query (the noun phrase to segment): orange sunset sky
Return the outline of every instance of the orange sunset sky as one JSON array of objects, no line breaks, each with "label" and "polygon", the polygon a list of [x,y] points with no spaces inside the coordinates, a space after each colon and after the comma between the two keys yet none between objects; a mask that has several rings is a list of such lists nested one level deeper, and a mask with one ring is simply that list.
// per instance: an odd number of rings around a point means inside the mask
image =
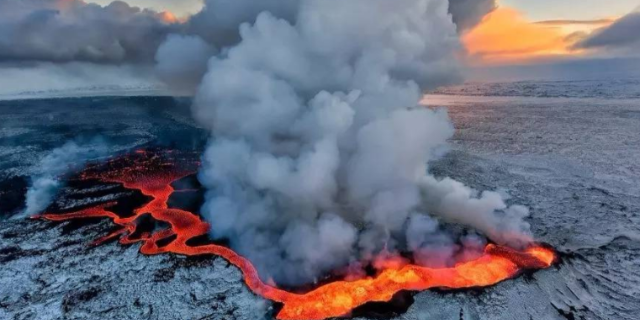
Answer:
[{"label": "orange sunset sky", "polygon": [[592,20],[554,20],[535,22],[526,18],[523,13],[514,8],[504,6],[489,14],[479,26],[462,36],[462,40],[471,57],[473,63],[494,64],[492,63],[520,62],[542,58],[569,56],[574,56],[584,54],[582,50],[571,48],[576,42],[595,30],[609,25],[615,21],[616,17],[608,17]]}]

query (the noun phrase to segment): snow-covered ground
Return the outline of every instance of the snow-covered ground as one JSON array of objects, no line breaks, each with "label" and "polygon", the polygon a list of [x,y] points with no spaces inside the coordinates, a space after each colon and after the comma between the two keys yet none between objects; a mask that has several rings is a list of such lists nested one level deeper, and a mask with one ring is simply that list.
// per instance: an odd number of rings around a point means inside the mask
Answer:
[{"label": "snow-covered ground", "polygon": [[[548,94],[552,99],[521,92],[517,94],[484,94],[480,96],[432,95],[425,99],[426,105],[447,107],[457,128],[450,152],[429,167],[436,175],[453,177],[479,189],[506,189],[513,197],[511,201],[529,206],[532,214],[530,222],[537,238],[552,245],[562,253],[562,261],[555,267],[511,280],[483,290],[444,292],[427,291],[416,294],[410,310],[396,318],[405,320],[452,319],[638,319],[640,307],[640,100],[631,96],[567,94]],[[258,319],[271,317],[270,304],[251,294],[241,282],[239,272],[220,258],[189,259],[170,255],[149,257],[138,254],[136,246],[124,247],[113,243],[89,249],[85,245],[111,228],[107,222],[78,226],[71,223],[56,224],[38,221],[0,221],[0,319]],[[108,118],[119,119],[119,126],[102,125],[105,132],[112,130],[141,143],[151,141],[165,128],[188,130],[188,122],[178,111],[144,112],[153,103],[138,97],[134,104],[125,99],[101,98],[98,102],[87,99],[75,100],[71,107],[78,108],[82,103],[93,104],[90,115],[68,122],[79,121],[87,131],[93,121]],[[13,124],[0,130],[0,151],[7,156],[0,159],[3,180],[28,171],[28,167],[17,164],[22,158],[17,152],[34,159],[52,143],[35,144],[20,139],[38,136],[37,120],[20,125],[29,114],[9,115],[10,105],[5,105],[2,115]],[[95,104],[115,106],[95,111]],[[72,135],[64,130],[54,139]],[[59,119],[73,110],[60,111]],[[15,141],[22,141],[21,146],[8,146]],[[126,104],[126,109],[118,108],[116,104]],[[56,102],[67,105],[67,99]],[[606,92],[620,92],[614,88]]]},{"label": "snow-covered ground", "polygon": [[45,90],[32,90],[0,92],[0,100],[15,100],[38,99],[44,99],[77,97],[124,96],[167,96],[167,89],[161,85],[141,84],[134,84],[132,85],[103,85],[83,86],[64,88]]},{"label": "snow-covered ground", "polygon": [[640,77],[633,77],[630,76],[621,78],[607,78],[576,80],[525,80],[509,82],[470,82],[457,86],[451,86],[438,89],[435,93],[444,95],[471,96],[541,97],[570,98],[595,98],[618,99],[636,99],[640,98]]},{"label": "snow-covered ground", "polygon": [[14,66],[0,63],[0,101],[5,100],[39,99],[69,97],[122,96],[148,96],[167,95],[167,87],[155,77],[155,72],[152,66],[137,66],[127,65],[115,66],[72,62],[62,64],[42,63]]},{"label": "snow-covered ground", "polygon": [[[512,97],[432,95],[425,98],[425,103],[434,106],[446,106],[458,130],[453,142],[453,151],[433,168],[482,188],[507,188],[513,197],[512,201],[525,204],[532,209],[531,225],[538,239],[552,244],[566,255],[557,269],[535,273],[533,281],[513,280],[489,290],[495,298],[476,304],[477,297],[465,297],[460,304],[479,311],[480,319],[498,309],[495,319],[525,319],[529,317],[518,313],[518,306],[545,312],[532,314],[532,319],[551,319],[564,317],[570,319],[637,319],[640,311],[640,161],[640,99],[612,99],[608,97],[574,98],[538,98],[521,95]],[[510,288],[502,291],[501,286]]]}]

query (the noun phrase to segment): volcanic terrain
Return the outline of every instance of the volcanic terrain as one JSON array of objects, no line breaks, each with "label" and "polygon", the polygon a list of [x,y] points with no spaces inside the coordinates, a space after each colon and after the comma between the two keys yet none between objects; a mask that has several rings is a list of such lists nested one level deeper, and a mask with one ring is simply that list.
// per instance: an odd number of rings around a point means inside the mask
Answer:
[{"label": "volcanic terrain", "polygon": [[[272,318],[287,310],[286,293],[264,293],[263,284],[245,282],[248,272],[242,261],[211,249],[225,247],[196,237],[203,234],[183,233],[202,222],[171,218],[190,212],[197,214],[200,198],[194,173],[207,135],[189,120],[188,101],[153,97],[95,98],[1,101],[0,162],[0,238],[0,319],[85,319],[89,318],[140,319],[249,319]],[[481,190],[507,188],[514,201],[532,208],[531,220],[536,239],[554,246],[560,254],[560,261],[548,270],[526,271],[523,275],[486,288],[426,290],[396,295],[390,304],[368,303],[349,314],[356,318],[427,319],[633,319],[637,313],[640,282],[638,237],[639,182],[638,151],[630,146],[640,143],[638,108],[631,100],[605,101],[594,99],[455,98],[438,95],[431,104],[447,105],[458,130],[451,152],[434,164],[432,171],[438,176],[450,176]],[[61,213],[83,212],[79,216],[105,216],[111,219],[71,219],[66,222],[14,218],[22,211],[26,188],[40,158],[60,143],[81,136],[103,136],[109,141],[112,159],[153,158],[155,171],[134,170],[139,162],[112,163],[111,171],[90,164],[83,174],[65,177],[70,180],[49,210],[48,220],[68,220]],[[157,158],[147,150],[170,150],[176,157]],[[148,211],[161,210],[158,217],[134,213],[143,206]],[[146,179],[161,183],[148,190],[137,183]],[[123,245],[110,241],[123,234],[123,225],[128,233]],[[202,255],[185,256],[194,253],[184,245],[203,248]],[[129,216],[110,217],[107,208]],[[134,222],[138,229],[127,229],[127,221]],[[126,174],[121,168],[128,168],[137,173]],[[112,220],[124,219],[118,228]],[[170,184],[173,190],[161,191]]]}]

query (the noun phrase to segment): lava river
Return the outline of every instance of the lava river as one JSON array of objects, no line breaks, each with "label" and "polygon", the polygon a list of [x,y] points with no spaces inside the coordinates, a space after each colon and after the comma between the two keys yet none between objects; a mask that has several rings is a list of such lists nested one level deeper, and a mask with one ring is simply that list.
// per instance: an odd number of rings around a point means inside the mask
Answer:
[{"label": "lava river", "polygon": [[[168,207],[168,201],[174,190],[172,183],[192,174],[197,168],[196,161],[171,159],[151,152],[139,151],[132,155],[111,160],[105,165],[90,166],[79,175],[82,180],[96,179],[105,182],[122,184],[126,188],[139,191],[153,199],[135,210],[132,216],[122,217],[110,210],[116,203],[106,203],[79,211],[59,214],[44,214],[34,217],[54,221],[61,221],[84,218],[108,218],[121,227],[117,231],[97,240],[97,243],[118,237],[121,244],[143,243],[140,250],[143,254],[173,253],[190,256],[201,255],[216,255],[222,257],[240,269],[247,285],[253,292],[267,299],[284,304],[277,315],[277,319],[322,319],[347,315],[355,308],[369,302],[389,302],[395,294],[404,290],[419,291],[434,288],[449,288],[454,289],[489,286],[513,277],[523,270],[548,268],[556,258],[555,252],[547,247],[534,245],[522,251],[490,244],[486,246],[483,255],[475,260],[458,264],[450,268],[431,268],[410,264],[385,269],[374,276],[352,281],[337,281],[322,285],[304,294],[289,292],[263,282],[251,262],[227,247],[213,244],[196,245],[188,244],[189,240],[207,235],[210,225],[192,212]],[[148,213],[155,220],[167,223],[170,227],[156,232],[138,232],[138,218]]]}]

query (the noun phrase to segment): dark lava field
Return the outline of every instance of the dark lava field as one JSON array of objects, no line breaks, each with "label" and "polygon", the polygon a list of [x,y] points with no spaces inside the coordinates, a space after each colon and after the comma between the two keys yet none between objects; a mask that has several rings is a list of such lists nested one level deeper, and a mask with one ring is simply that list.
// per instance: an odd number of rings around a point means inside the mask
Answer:
[{"label": "dark lava field", "polygon": [[[561,254],[561,261],[551,268],[522,276],[485,289],[419,292],[411,297],[404,308],[388,308],[392,313],[355,315],[359,319],[376,316],[386,319],[428,320],[435,319],[469,320],[482,319],[591,319],[614,320],[639,319],[640,308],[640,101],[634,99],[456,96],[437,95],[427,98],[429,105],[447,107],[457,130],[448,154],[429,166],[436,176],[449,176],[480,190],[506,190],[513,197],[510,201],[528,206],[531,210],[530,224],[537,240],[550,244]],[[208,133],[198,128],[190,118],[189,100],[166,97],[96,97],[0,101],[0,319],[270,319],[274,313],[273,304],[253,294],[245,286],[240,272],[223,259],[214,257],[189,258],[170,254],[147,256],[138,253],[139,245],[124,246],[111,242],[95,247],[88,246],[95,239],[114,229],[109,220],[74,221],[58,223],[28,219],[21,216],[30,177],[38,174],[39,162],[53,149],[71,140],[101,137],[109,147],[111,156],[142,148],[161,148],[199,153],[205,146]],[[68,209],[106,200],[133,196],[127,191],[112,185],[95,186],[93,190],[71,183],[59,193],[53,208]],[[97,196],[80,199],[77,195],[84,192]]]}]

